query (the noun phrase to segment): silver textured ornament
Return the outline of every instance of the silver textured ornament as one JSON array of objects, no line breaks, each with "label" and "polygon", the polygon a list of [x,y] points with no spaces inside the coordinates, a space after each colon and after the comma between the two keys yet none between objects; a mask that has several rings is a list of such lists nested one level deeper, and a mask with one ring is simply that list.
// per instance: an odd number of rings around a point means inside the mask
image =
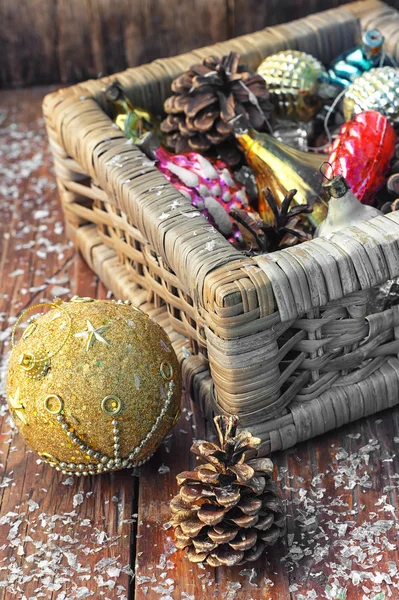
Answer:
[{"label": "silver textured ornament", "polygon": [[258,68],[257,72],[264,78],[270,95],[270,99],[274,105],[278,116],[298,121],[308,121],[313,118],[322,106],[322,100],[319,94],[319,86],[321,77],[327,78],[327,72],[321,62],[307,53],[295,50],[284,50],[265,59]]},{"label": "silver textured ornament", "polygon": [[399,69],[394,67],[386,66],[387,67],[374,68],[355,79],[353,83],[348,86],[344,99],[343,104],[345,120],[349,121],[358,113],[368,110],[373,110],[379,112],[388,118],[392,122],[399,121]]}]

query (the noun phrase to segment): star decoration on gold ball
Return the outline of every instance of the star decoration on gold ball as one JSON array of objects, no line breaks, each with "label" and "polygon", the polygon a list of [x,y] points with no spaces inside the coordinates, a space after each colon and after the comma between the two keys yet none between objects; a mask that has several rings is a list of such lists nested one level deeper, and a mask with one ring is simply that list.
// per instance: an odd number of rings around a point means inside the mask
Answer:
[{"label": "star decoration on gold ball", "polygon": [[25,413],[25,408],[24,404],[20,401],[20,387],[18,386],[13,396],[9,397],[9,403],[12,410],[13,415],[15,416],[25,424],[27,424]]},{"label": "star decoration on gold ball", "polygon": [[101,334],[106,332],[110,327],[110,325],[106,325],[95,328],[89,320],[87,320],[87,330],[74,334],[74,337],[81,338],[87,340],[86,350],[88,351],[93,345],[96,340],[110,347],[111,345]]}]

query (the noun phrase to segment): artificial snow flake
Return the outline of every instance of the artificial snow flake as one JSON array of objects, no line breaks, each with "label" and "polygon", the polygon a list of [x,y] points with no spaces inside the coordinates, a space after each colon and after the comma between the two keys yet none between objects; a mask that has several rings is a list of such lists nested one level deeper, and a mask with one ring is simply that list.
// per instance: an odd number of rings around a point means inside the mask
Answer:
[{"label": "artificial snow flake", "polygon": [[69,293],[70,292],[70,288],[62,287],[64,286],[54,285],[51,290],[51,292],[54,297],[58,297]]},{"label": "artificial snow flake", "polygon": [[41,209],[41,210],[34,211],[33,218],[37,220],[42,220],[49,217],[50,215],[50,213],[48,209]]},{"label": "artificial snow flake", "polygon": [[26,272],[22,269],[17,269],[8,275],[8,276],[12,278],[19,276],[24,274]]},{"label": "artificial snow flake", "polygon": [[74,484],[74,480],[75,481],[73,476],[68,476],[62,483],[63,485],[68,486],[72,486]]},{"label": "artificial snow flake", "polygon": [[73,507],[75,508],[81,504],[82,504],[84,500],[84,496],[83,493],[79,492],[80,493],[75,494],[73,498]]},{"label": "artificial snow flake", "polygon": [[163,464],[158,468],[158,473],[162,475],[166,474],[170,472],[170,468],[167,466]]},{"label": "artificial snow flake", "polygon": [[39,504],[31,499],[29,499],[27,503],[29,508],[29,512],[32,512],[38,509],[39,508]]}]

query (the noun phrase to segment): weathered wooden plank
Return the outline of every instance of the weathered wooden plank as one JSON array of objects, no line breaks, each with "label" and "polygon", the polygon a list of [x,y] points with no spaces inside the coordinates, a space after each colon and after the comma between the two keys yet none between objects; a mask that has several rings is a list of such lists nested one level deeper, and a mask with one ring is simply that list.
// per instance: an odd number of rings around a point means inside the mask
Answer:
[{"label": "weathered wooden plank", "polygon": [[52,0],[21,0],[17,5],[11,0],[4,0],[0,5],[0,87],[31,85],[35,83],[48,83],[59,81],[59,64],[57,55],[56,2]]},{"label": "weathered wooden plank", "polygon": [[[75,598],[98,597],[127,598],[131,581],[129,564],[135,484],[131,473],[127,471],[99,478],[74,480],[60,474],[38,459],[37,455],[27,448],[12,423],[3,400],[0,415],[0,594],[2,600],[13,598]],[[20,310],[45,298],[50,299],[55,295],[67,296],[71,293],[105,297],[106,291],[81,258],[75,254],[65,235],[41,113],[41,99],[48,89],[28,92],[2,93],[1,104],[5,119],[1,125],[1,182],[3,198],[0,202],[0,279],[1,283],[0,306],[2,353],[4,361],[9,350],[10,329]],[[0,370],[1,393],[4,393],[5,363]]]},{"label": "weathered wooden plank", "polygon": [[[394,409],[352,424],[286,452],[274,456],[283,493],[287,502],[288,530],[285,543],[272,548],[255,564],[237,568],[216,570],[188,564],[180,551],[175,552],[170,530],[164,527],[170,517],[168,502],[178,489],[172,478],[180,471],[192,467],[194,463],[187,453],[192,437],[202,437],[205,432],[200,415],[185,413],[173,433],[168,452],[162,450],[144,470],[140,483],[136,573],[136,599],[216,597],[284,600],[297,600],[326,598],[332,600],[372,600],[398,596],[399,581],[396,566],[399,558],[396,546],[398,499],[398,459],[394,454],[399,440],[394,433],[398,431],[399,409]],[[164,473],[163,465],[171,470]]]},{"label": "weathered wooden plank", "polygon": [[306,16],[313,13],[334,8],[351,1],[352,0],[309,0],[305,2],[300,0],[288,3],[280,0],[269,0],[266,2],[259,2],[256,0],[234,0],[228,3],[229,7],[229,29],[234,32],[235,36],[253,32],[263,27],[267,27],[282,23]]},{"label": "weathered wooden plank", "polygon": [[229,35],[226,16],[226,0],[193,0],[188,3],[172,3],[168,0],[141,0],[112,2],[108,0],[50,0],[29,2],[25,0],[16,7],[14,2],[6,0],[0,5],[0,87],[56,82],[73,82],[119,71],[156,58],[180,53],[193,48],[226,39]]},{"label": "weathered wooden plank", "polygon": [[287,564],[291,570],[290,579],[292,597],[296,600],[311,597],[356,600],[392,597],[398,595],[398,577],[392,566],[398,559],[395,540],[397,533],[396,517],[398,508],[397,481],[395,474],[395,429],[399,411],[395,409],[354,423],[299,447],[296,452],[292,452],[287,460],[289,484],[285,492],[290,494],[293,519],[292,524],[293,542],[287,557]]},{"label": "weathered wooden plank", "polygon": [[190,563],[184,556],[184,552],[176,550],[174,544],[173,531],[168,524],[171,515],[169,505],[171,499],[177,492],[175,477],[181,471],[192,469],[196,464],[195,457],[189,451],[193,439],[210,439],[215,433],[209,423],[205,424],[202,415],[185,397],[181,417],[170,438],[143,469],[140,479],[135,574],[135,600],[141,600],[218,598],[264,600],[262,599],[285,600],[290,598],[288,587],[288,577],[280,560],[282,556],[282,547],[274,548],[252,565],[232,568],[215,569]]},{"label": "weathered wooden plank", "polygon": [[133,66],[159,58],[173,55],[199,47],[227,39],[229,35],[226,17],[226,5],[225,0],[192,0],[188,3],[176,3],[175,8],[171,2],[154,0],[150,0],[146,2],[136,2],[133,10],[134,18],[131,13],[126,22],[124,29],[124,41],[126,49],[126,58],[127,66]]},{"label": "weathered wooden plank", "polygon": [[[343,4],[349,0],[262,0],[192,0],[185,2],[165,0],[60,0],[3,0],[0,5],[0,87],[11,87],[56,82],[68,83],[95,77],[99,74],[111,74],[159,57],[170,56],[279,23]],[[388,4],[399,7],[399,0],[389,0]]]}]

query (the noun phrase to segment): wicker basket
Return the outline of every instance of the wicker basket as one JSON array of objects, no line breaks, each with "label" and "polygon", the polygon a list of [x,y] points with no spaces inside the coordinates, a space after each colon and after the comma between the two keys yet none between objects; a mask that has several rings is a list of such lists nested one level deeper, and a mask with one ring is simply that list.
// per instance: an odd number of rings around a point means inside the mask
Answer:
[{"label": "wicker basket", "polygon": [[[287,447],[358,418],[396,404],[399,398],[399,307],[371,315],[367,306],[373,287],[399,275],[399,212],[341,231],[330,240],[318,239],[269,255],[247,258],[231,247],[120,131],[106,115],[102,90],[114,77],[80,84],[45,97],[44,111],[68,233],[91,267],[117,296],[130,299],[166,324],[180,355],[185,386],[208,414],[214,411],[240,414],[242,425],[247,425],[264,440],[264,453]],[[379,27],[388,40],[388,51],[399,52],[399,13],[374,0],[349,5],[169,59],[161,60],[117,74],[133,104],[158,112],[169,93],[171,81],[186,68],[209,54],[222,55],[233,49],[254,69],[265,56],[287,47],[311,52],[325,63],[357,42],[361,28]],[[181,204],[174,209],[170,208],[175,199]]]}]

